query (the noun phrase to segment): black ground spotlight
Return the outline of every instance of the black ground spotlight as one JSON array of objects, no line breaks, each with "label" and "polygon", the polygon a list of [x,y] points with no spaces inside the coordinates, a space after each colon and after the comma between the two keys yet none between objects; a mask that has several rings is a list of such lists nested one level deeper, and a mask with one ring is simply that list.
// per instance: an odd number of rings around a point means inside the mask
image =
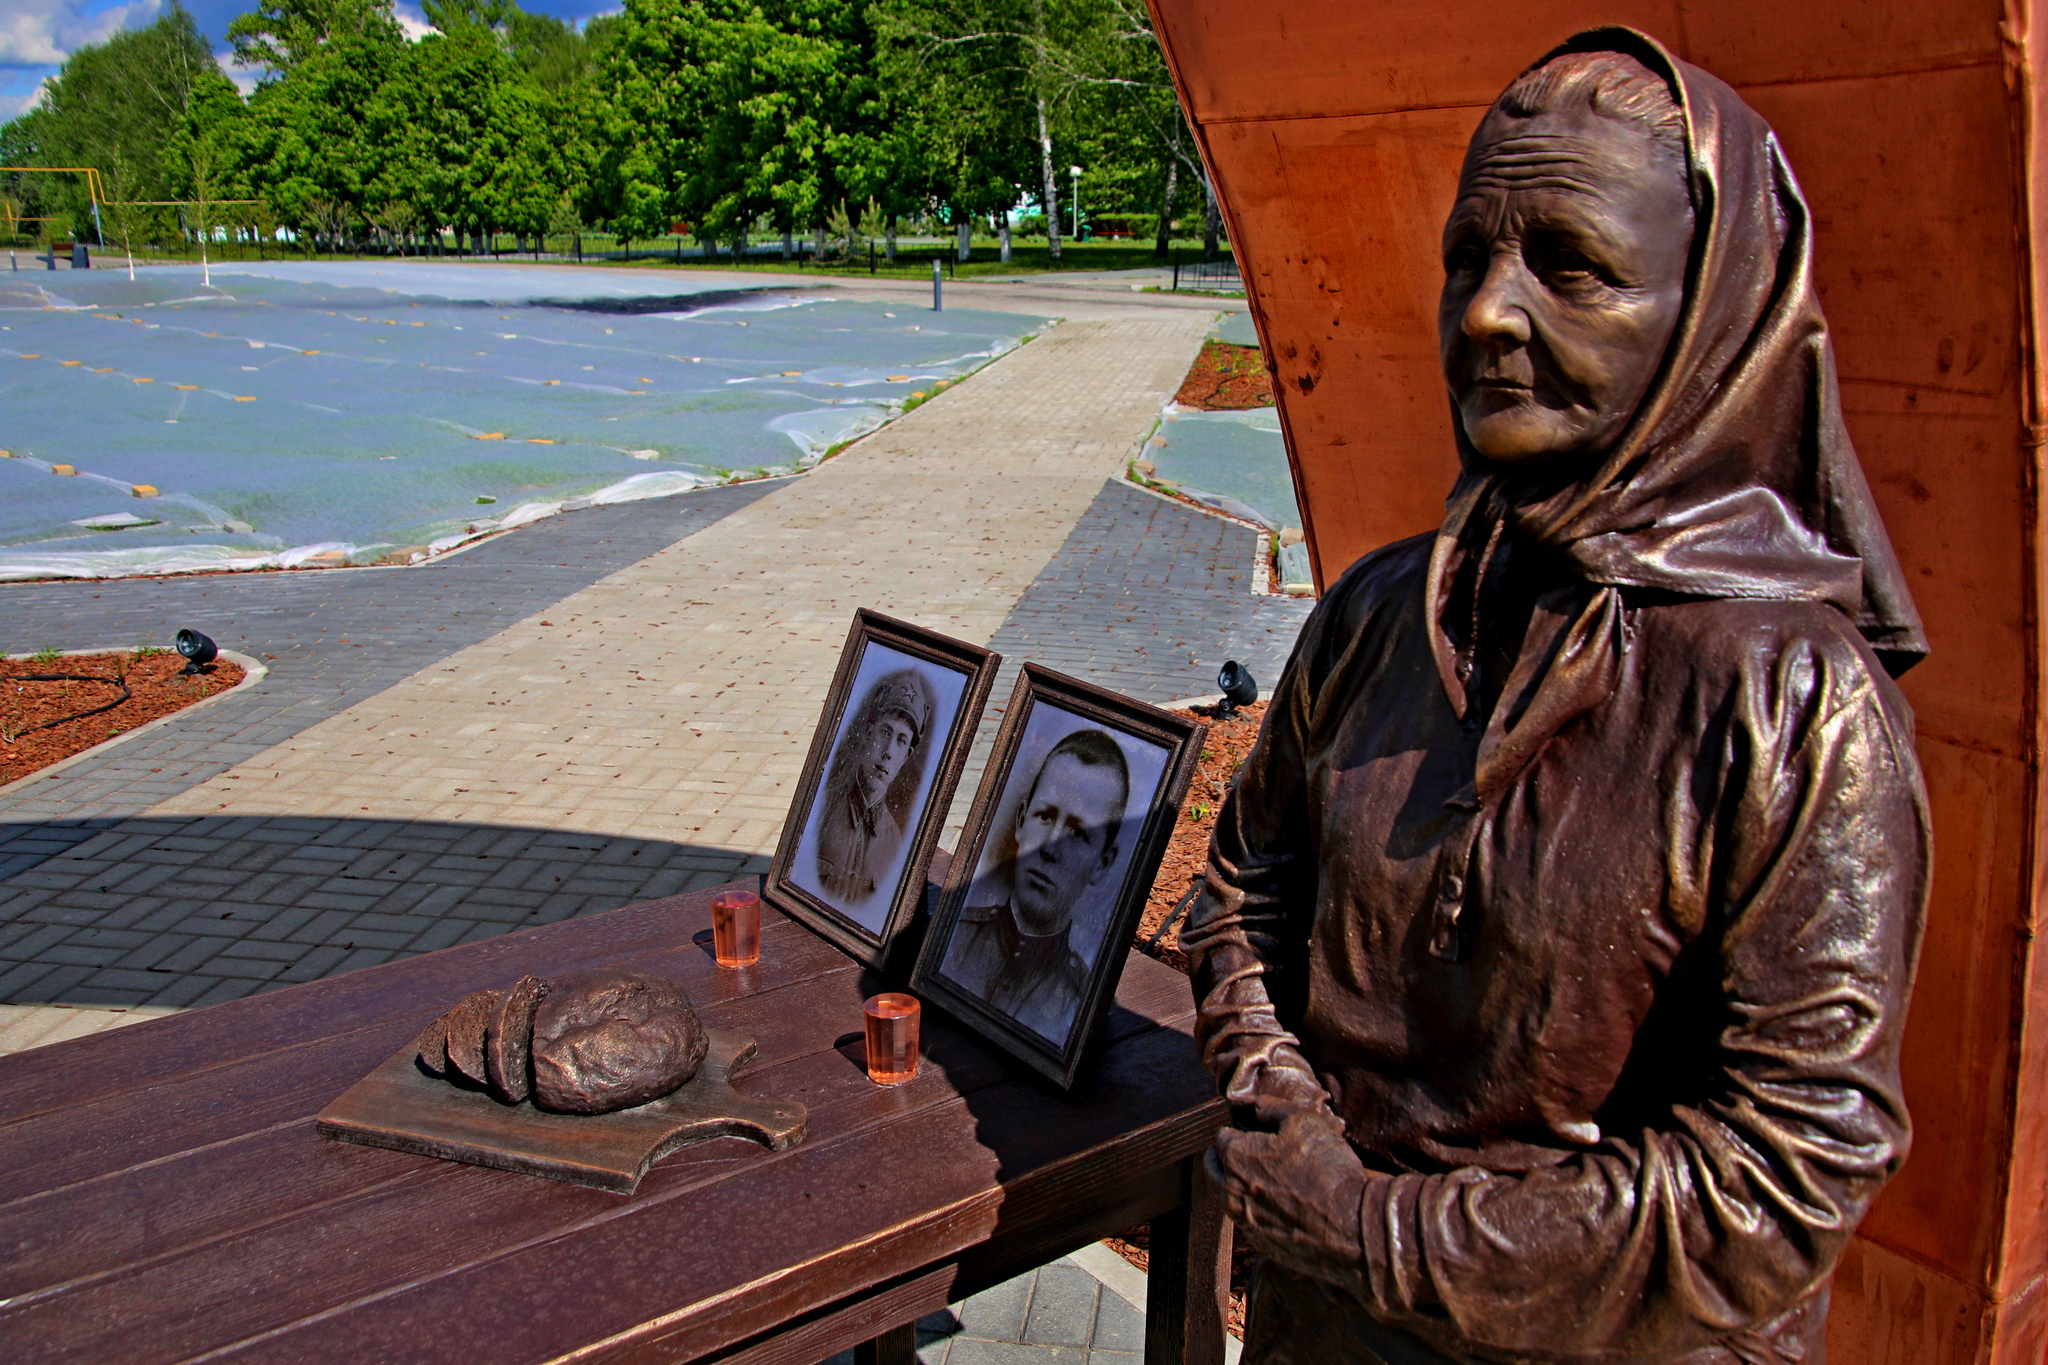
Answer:
[{"label": "black ground spotlight", "polygon": [[217,657],[218,649],[214,641],[202,633],[188,629],[180,629],[175,636],[175,650],[187,660],[183,675],[199,674]]},{"label": "black ground spotlight", "polygon": [[1215,710],[1216,719],[1224,719],[1234,714],[1237,709],[1257,701],[1259,690],[1253,675],[1236,660],[1228,660],[1217,674],[1217,684],[1223,694]]}]

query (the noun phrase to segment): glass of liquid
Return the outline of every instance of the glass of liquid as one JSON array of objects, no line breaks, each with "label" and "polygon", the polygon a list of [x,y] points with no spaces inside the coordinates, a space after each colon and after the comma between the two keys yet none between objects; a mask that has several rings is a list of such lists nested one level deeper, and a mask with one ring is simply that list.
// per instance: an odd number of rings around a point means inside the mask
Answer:
[{"label": "glass of liquid", "polygon": [[760,899],[754,891],[733,889],[721,893],[712,900],[713,942],[715,958],[720,967],[735,968],[753,965],[759,960],[760,924]]},{"label": "glass of liquid", "polygon": [[921,1006],[918,1000],[905,993],[887,992],[869,998],[863,1005],[866,1039],[866,1066],[871,1082],[885,1086],[900,1085],[913,1079],[918,1072]]}]

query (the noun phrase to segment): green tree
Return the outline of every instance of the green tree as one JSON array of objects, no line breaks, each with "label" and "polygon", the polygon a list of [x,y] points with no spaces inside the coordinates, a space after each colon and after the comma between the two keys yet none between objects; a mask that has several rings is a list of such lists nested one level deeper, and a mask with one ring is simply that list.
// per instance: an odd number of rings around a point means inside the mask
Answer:
[{"label": "green tree", "polygon": [[700,237],[735,238],[764,216],[779,229],[822,228],[832,211],[864,197],[866,171],[887,139],[873,66],[873,35],[863,8],[822,0],[780,0],[758,5],[739,0],[629,0],[605,59],[596,182],[600,209],[625,236],[652,236],[680,217],[696,224]]},{"label": "green tree", "polygon": [[351,40],[402,40],[390,0],[260,0],[255,9],[234,19],[226,32],[236,60],[243,65],[268,68],[275,73],[285,74],[329,44]]},{"label": "green tree", "polygon": [[380,143],[370,127],[368,111],[407,53],[407,45],[394,29],[374,29],[319,45],[284,76],[261,85],[237,117],[220,117],[206,132],[221,151],[222,168],[242,189],[267,199],[282,221],[302,229],[311,225],[309,209],[322,200],[359,215],[370,203],[369,181],[381,159]]},{"label": "green tree", "polygon": [[[76,51],[46,85],[42,105],[0,129],[0,143],[8,163],[90,167],[108,177],[119,161],[119,193],[106,184],[107,197],[127,201],[169,198],[180,175],[172,143],[194,108],[217,107],[223,100],[239,103],[232,86],[218,69],[190,14],[175,2],[155,23]],[[82,229],[94,222],[94,195],[85,176],[17,176],[14,192],[43,212],[68,214]],[[126,221],[131,232],[137,224],[131,214]]]},{"label": "green tree", "polygon": [[432,230],[446,227],[470,234],[507,229],[535,235],[543,232],[560,193],[575,179],[576,165],[558,130],[573,122],[560,102],[523,75],[491,31],[475,24],[456,24],[452,32],[434,34],[404,48],[365,111],[365,135],[372,174],[365,192],[375,202],[403,202]]}]

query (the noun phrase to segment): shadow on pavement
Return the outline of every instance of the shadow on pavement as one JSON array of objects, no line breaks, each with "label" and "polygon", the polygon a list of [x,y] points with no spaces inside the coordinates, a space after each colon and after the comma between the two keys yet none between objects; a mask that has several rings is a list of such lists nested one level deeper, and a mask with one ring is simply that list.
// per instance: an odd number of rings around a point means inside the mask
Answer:
[{"label": "shadow on pavement", "polygon": [[0,826],[0,1003],[116,1006],[209,1004],[464,942],[766,872],[766,856],[700,845],[519,826],[289,817],[172,816]]}]

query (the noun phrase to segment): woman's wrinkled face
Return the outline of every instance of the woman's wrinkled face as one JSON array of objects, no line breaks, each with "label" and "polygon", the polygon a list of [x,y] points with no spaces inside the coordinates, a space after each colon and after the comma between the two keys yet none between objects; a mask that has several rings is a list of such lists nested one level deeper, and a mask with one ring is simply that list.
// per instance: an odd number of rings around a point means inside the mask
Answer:
[{"label": "woman's wrinkled face", "polygon": [[1581,108],[1524,118],[1491,113],[1475,141],[1444,236],[1445,279],[1439,313],[1441,356],[1447,383],[1469,441],[1488,461],[1531,464],[1574,452],[1601,451],[1616,442],[1658,372],[1682,307],[1694,220],[1685,183],[1675,159],[1659,151],[1646,128]]}]

